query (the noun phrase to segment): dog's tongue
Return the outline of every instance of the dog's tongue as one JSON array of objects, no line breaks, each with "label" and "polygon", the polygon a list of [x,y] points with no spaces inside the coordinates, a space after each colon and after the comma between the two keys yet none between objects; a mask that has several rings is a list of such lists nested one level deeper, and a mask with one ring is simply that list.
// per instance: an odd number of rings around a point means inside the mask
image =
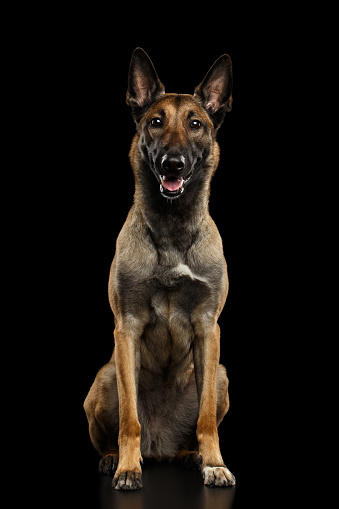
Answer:
[{"label": "dog's tongue", "polygon": [[162,183],[162,184],[166,189],[170,191],[174,191],[178,190],[181,186],[183,179],[181,178],[168,177],[164,177]]}]

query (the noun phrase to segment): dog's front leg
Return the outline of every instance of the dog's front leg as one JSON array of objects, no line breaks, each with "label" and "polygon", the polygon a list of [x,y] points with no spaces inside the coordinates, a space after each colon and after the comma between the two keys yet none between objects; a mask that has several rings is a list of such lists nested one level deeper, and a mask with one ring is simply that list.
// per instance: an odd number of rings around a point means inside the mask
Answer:
[{"label": "dog's front leg", "polygon": [[121,327],[118,324],[114,332],[115,342],[115,357],[116,371],[119,405],[119,436],[118,440],[119,450],[119,461],[112,485],[117,489],[131,490],[141,488],[142,486],[140,461],[142,461],[140,450],[140,433],[141,429],[137,413],[137,389],[140,365],[140,337],[131,328]]},{"label": "dog's front leg", "polygon": [[199,417],[197,423],[197,436],[199,447],[199,452],[202,457],[202,471],[205,485],[226,486],[235,484],[235,479],[232,473],[226,468],[221,455],[219,444],[219,438],[217,428],[217,372],[219,363],[220,351],[220,328],[216,322],[207,326],[206,323],[200,322],[198,328],[198,332],[195,338],[194,345],[194,365],[199,404]]}]

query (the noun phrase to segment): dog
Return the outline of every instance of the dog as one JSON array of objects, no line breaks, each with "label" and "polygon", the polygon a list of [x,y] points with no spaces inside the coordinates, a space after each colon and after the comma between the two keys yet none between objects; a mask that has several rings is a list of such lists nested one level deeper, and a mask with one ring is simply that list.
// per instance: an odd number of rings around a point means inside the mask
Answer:
[{"label": "dog", "polygon": [[92,443],[101,456],[99,471],[113,476],[112,486],[118,490],[134,490],[142,487],[142,458],[173,461],[201,470],[205,486],[234,486],[235,478],[225,465],[219,449],[218,427],[229,408],[228,381],[225,367],[219,363],[220,351],[220,330],[217,321],[226,301],[229,284],[221,237],[208,211],[210,181],[219,163],[219,148],[215,136],[226,115],[232,108],[232,63],[229,55],[222,55],[213,65],[192,95],[166,93],[149,57],[141,48],[136,48],[132,55],[128,78],[127,104],[131,107],[136,129],[129,154],[135,180],[134,202],[118,238],[109,277],[109,302],[114,315],[114,350],[110,361],[98,373],[84,403]]}]

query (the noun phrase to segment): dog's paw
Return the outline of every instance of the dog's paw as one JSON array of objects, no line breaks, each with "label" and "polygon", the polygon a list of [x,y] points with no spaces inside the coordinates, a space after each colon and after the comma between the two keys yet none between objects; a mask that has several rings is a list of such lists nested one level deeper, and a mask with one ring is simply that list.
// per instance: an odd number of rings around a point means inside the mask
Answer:
[{"label": "dog's paw", "polygon": [[188,451],[184,454],[181,454],[175,457],[174,462],[174,463],[184,467],[185,469],[201,471],[202,458],[200,454],[198,452],[192,451],[193,452]]},{"label": "dog's paw", "polygon": [[101,473],[107,475],[114,475],[115,472],[117,468],[118,462],[118,456],[116,455],[108,455],[100,459],[98,470],[99,469],[100,474]]},{"label": "dog's paw", "polygon": [[202,471],[204,480],[204,484],[208,486],[219,486],[221,487],[232,486],[236,484],[235,478],[231,472],[225,467],[205,467]]},{"label": "dog's paw", "polygon": [[134,490],[142,488],[143,484],[142,483],[142,475],[140,472],[130,471],[126,471],[119,474],[119,475],[114,477],[112,483],[112,487],[118,490]]}]

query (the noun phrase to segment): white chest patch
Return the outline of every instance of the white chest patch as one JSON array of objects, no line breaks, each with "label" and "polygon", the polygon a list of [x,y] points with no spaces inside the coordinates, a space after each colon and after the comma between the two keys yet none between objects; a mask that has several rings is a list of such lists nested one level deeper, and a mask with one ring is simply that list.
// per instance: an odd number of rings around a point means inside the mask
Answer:
[{"label": "white chest patch", "polygon": [[186,275],[193,279],[201,281],[205,283],[208,283],[208,280],[205,278],[201,276],[195,275],[187,265],[180,263],[173,270],[178,274],[182,275]]}]

